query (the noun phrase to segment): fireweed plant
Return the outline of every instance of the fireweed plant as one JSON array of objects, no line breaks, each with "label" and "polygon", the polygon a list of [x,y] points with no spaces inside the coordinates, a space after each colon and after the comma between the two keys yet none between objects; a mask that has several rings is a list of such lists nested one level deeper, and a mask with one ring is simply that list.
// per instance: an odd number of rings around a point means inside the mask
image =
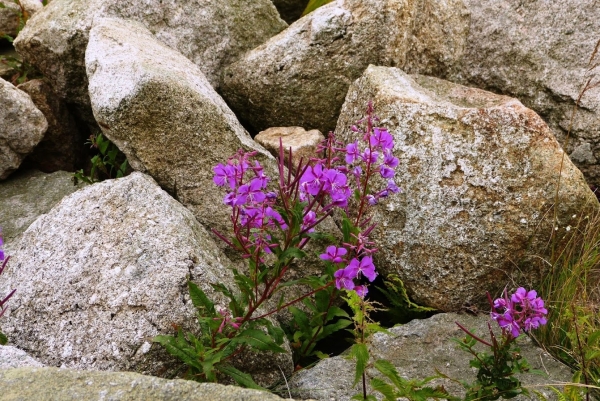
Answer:
[{"label": "fireweed plant", "polygon": [[[353,131],[362,133],[362,140],[347,144],[337,141],[333,132],[317,149],[322,156],[301,162],[293,169],[291,149],[288,165],[284,167],[283,146],[280,147],[277,190],[269,191],[271,179],[254,157],[256,153],[239,151],[225,162],[214,167],[214,184],[227,190],[223,203],[231,209],[232,234],[214,233],[249,262],[245,273],[232,269],[237,290],[233,290],[220,283],[211,284],[216,291],[222,293],[230,302],[226,308],[218,308],[196,284],[188,282],[191,300],[198,312],[199,336],[179,330],[175,336],[162,335],[155,338],[168,352],[182,360],[188,367],[188,376],[199,381],[216,381],[218,373],[228,375],[241,385],[257,388],[250,376],[233,367],[234,358],[247,350],[284,352],[282,345],[285,333],[271,322],[270,316],[286,308],[294,318],[293,325],[287,334],[295,351],[296,360],[315,353],[314,348],[319,340],[351,324],[348,314],[333,303],[341,291],[355,293],[362,301],[368,292],[367,283],[373,281],[377,275],[372,255],[377,251],[368,237],[375,227],[367,215],[367,209],[383,198],[401,191],[394,181],[395,168],[400,162],[393,154],[394,138],[384,129],[373,126],[377,118],[370,103],[365,118],[352,127]],[[320,255],[324,267],[322,275],[287,281],[284,277],[294,261],[306,257],[306,245],[313,239],[335,240],[318,232],[319,225],[335,212],[340,216],[343,240],[325,247]],[[308,288],[303,295],[287,299],[282,289],[293,286]]]},{"label": "fireweed plant", "polygon": [[[0,226],[0,275],[2,274],[7,264],[10,257],[8,256],[5,257],[5,254],[3,250],[3,243],[2,230]],[[8,295],[3,298],[0,295],[0,318],[4,314],[7,308],[6,304],[11,297],[15,293],[16,289],[13,289]],[[0,331],[0,345],[5,345],[8,341],[7,337]]]}]

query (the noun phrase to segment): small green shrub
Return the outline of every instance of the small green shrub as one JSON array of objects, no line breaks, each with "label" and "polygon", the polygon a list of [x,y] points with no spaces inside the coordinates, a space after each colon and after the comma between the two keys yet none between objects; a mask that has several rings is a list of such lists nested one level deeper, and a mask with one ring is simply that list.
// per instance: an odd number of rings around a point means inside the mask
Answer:
[{"label": "small green shrub", "polygon": [[129,164],[124,154],[118,149],[116,145],[111,142],[100,133],[96,135],[92,135],[86,144],[90,144],[91,148],[96,149],[98,153],[91,158],[91,167],[90,174],[86,175],[83,169],[74,173],[74,178],[75,182],[82,181],[90,184],[108,179],[116,178],[120,178],[128,174]]}]

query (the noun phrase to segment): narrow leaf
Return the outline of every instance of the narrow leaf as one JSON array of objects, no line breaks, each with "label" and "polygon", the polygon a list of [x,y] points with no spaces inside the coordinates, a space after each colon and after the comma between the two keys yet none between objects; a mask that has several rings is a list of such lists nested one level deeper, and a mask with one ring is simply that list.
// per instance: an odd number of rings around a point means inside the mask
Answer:
[{"label": "narrow leaf", "polygon": [[216,365],[215,368],[221,372],[229,376],[235,380],[238,384],[244,387],[259,390],[267,391],[266,389],[256,384],[250,375],[246,373],[244,373],[230,365],[226,365]]}]

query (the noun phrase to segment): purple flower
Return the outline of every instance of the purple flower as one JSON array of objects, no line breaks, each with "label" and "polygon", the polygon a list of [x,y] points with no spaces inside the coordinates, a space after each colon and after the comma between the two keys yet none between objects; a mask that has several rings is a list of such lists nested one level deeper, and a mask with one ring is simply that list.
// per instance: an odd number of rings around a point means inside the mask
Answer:
[{"label": "purple flower", "polygon": [[528,292],[525,288],[521,287],[520,286],[511,297],[512,302],[516,303],[520,303],[527,299],[532,302],[537,296],[537,292],[534,290],[532,290]]},{"label": "purple flower", "polygon": [[393,193],[397,193],[401,192],[401,189],[397,186],[393,180],[389,180],[388,183],[386,190]]},{"label": "purple flower", "polygon": [[[302,229],[307,229],[305,228],[312,226],[315,222],[316,224],[316,214],[314,211],[310,211],[306,213],[306,214],[303,218]],[[313,232],[314,228],[309,230],[309,232]]]},{"label": "purple flower", "polygon": [[354,289],[359,297],[364,298],[368,292],[368,290],[367,286],[363,285],[357,285],[359,286],[355,286]]},{"label": "purple flower", "polygon": [[322,163],[318,163],[314,166],[309,166],[304,173],[300,180],[300,185],[304,190],[306,192],[314,196],[318,194],[321,190],[326,181],[326,174],[327,170],[323,168]]},{"label": "purple flower", "polygon": [[232,193],[229,193],[225,196],[223,201],[225,205],[227,205],[233,207],[236,205],[236,198],[235,193],[231,192]]},{"label": "purple flower", "polygon": [[269,217],[270,218],[269,225],[273,225],[273,222],[277,223],[278,226],[283,230],[287,230],[288,227],[281,215],[274,209],[271,207],[267,207],[265,210],[265,216]]},{"label": "purple flower", "polygon": [[492,319],[496,320],[504,333],[516,338],[520,334],[520,330],[528,331],[538,327],[547,323],[545,316],[548,312],[544,307],[544,301],[538,297],[535,290],[528,291],[524,288],[520,287],[510,296],[505,292],[504,297],[493,300],[493,310],[491,314]]},{"label": "purple flower", "polygon": [[239,205],[249,203],[259,203],[265,200],[266,196],[261,190],[262,186],[262,182],[259,178],[254,178],[249,184],[245,184],[240,187],[238,191],[236,201],[236,205]]},{"label": "purple flower", "polygon": [[355,272],[354,276],[357,277],[361,274],[367,278],[371,283],[375,279],[377,275],[374,264],[373,265],[372,257],[368,256],[364,256],[360,261],[355,257],[346,268],[350,269]]},{"label": "purple flower", "polygon": [[262,227],[264,215],[262,210],[257,208],[246,208],[241,210],[241,224],[248,227],[253,228],[258,228]]},{"label": "purple flower", "polygon": [[378,202],[377,198],[374,196],[369,194],[369,195],[366,196],[367,202],[368,200],[369,205],[376,205]]},{"label": "purple flower", "polygon": [[399,162],[398,158],[394,157],[391,151],[386,151],[385,154],[383,163],[387,166],[391,168],[394,168],[398,166]]},{"label": "purple flower", "polygon": [[353,142],[355,143],[351,143],[346,146],[346,153],[345,160],[347,164],[352,164],[359,156],[359,150],[357,141]]},{"label": "purple flower", "polygon": [[374,134],[369,137],[369,142],[372,147],[379,147],[385,150],[387,149],[391,150],[394,145],[393,141],[393,137],[388,133],[386,129],[374,128]]},{"label": "purple flower", "polygon": [[391,168],[384,164],[383,163],[380,167],[380,173],[383,179],[388,179],[393,177],[395,173],[394,169]]},{"label": "purple flower", "polygon": [[228,165],[219,164],[213,168],[215,175],[212,181],[218,186],[224,186],[227,181],[231,189],[234,189],[236,185],[236,172],[234,166]]},{"label": "purple flower", "polygon": [[378,158],[378,152],[372,151],[368,148],[366,148],[364,152],[361,155],[362,160],[366,163],[368,163],[372,164],[376,162]]},{"label": "purple flower", "polygon": [[346,249],[342,247],[338,248],[337,247],[332,245],[333,246],[328,246],[326,249],[326,253],[320,255],[321,260],[327,260],[332,262],[333,263],[339,263],[343,262],[343,256],[347,254],[347,250]]},{"label": "purple flower", "polygon": [[342,289],[353,290],[355,286],[353,280],[355,278],[355,274],[349,268],[343,268],[345,269],[340,269],[336,271],[334,275],[336,288],[341,290]]}]

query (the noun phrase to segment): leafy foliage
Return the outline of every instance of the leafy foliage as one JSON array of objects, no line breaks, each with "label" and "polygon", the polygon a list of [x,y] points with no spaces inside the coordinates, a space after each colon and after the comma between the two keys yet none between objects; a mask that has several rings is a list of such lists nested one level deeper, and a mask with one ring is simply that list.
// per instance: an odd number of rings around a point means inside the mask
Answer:
[{"label": "leafy foliage", "polygon": [[96,149],[98,153],[91,158],[91,167],[90,174],[86,175],[83,169],[75,172],[73,176],[76,182],[79,181],[85,182],[90,184],[107,179],[120,178],[127,175],[129,167],[128,161],[123,153],[118,149],[116,145],[111,142],[100,133],[96,135],[92,135],[86,144],[91,145],[91,148]]}]

